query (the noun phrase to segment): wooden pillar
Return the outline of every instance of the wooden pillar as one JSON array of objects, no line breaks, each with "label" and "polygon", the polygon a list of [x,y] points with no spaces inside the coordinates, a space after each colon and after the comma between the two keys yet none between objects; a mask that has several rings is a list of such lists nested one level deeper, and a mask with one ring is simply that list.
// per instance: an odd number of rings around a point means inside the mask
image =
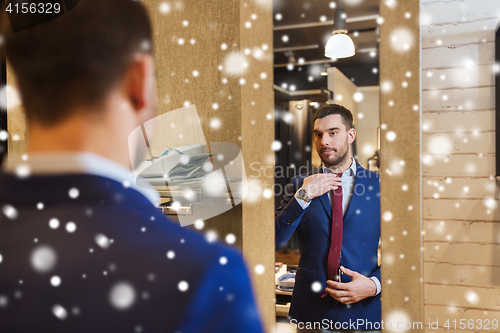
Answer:
[{"label": "wooden pillar", "polygon": [[407,0],[403,1],[380,1],[380,15],[383,22],[380,26],[380,88],[381,138],[381,200],[382,276],[382,319],[386,322],[423,322],[423,318],[421,228],[421,181],[422,177],[420,157],[421,151],[420,61],[419,0]]}]

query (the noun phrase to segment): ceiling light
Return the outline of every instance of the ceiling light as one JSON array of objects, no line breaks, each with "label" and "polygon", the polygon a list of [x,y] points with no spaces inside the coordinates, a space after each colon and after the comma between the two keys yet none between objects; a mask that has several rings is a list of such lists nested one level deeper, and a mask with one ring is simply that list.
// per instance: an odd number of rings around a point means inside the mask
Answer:
[{"label": "ceiling light", "polygon": [[344,11],[341,5],[341,0],[339,0],[339,6],[335,13],[333,30],[332,33],[333,34],[328,41],[325,48],[325,57],[332,58],[344,58],[353,56],[355,53],[355,49],[354,44],[352,40],[347,34],[348,31],[346,25],[346,16]]}]

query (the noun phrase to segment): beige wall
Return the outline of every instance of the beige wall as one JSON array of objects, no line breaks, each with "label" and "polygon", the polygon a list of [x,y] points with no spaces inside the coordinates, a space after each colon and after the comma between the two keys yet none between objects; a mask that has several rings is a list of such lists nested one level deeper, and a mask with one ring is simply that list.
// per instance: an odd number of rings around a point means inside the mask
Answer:
[{"label": "beige wall", "polygon": [[498,189],[495,178],[495,160],[494,45],[495,30],[499,22],[500,2],[481,0],[450,1],[422,0],[422,59],[423,191],[424,299],[426,320],[438,320],[441,327],[447,319],[456,320],[500,319],[500,216],[498,212]]},{"label": "beige wall", "polygon": [[378,148],[378,128],[380,124],[379,97],[379,86],[370,86],[368,87],[358,87],[358,92],[362,93],[363,97],[362,101],[357,103],[357,122],[356,126],[357,134],[357,160],[363,167],[368,168],[367,161],[375,152]]},{"label": "beige wall", "polygon": [[11,67],[7,63],[7,84],[11,89],[8,90],[12,93],[7,96],[7,126],[9,135],[7,151],[9,155],[20,155],[26,152],[26,142],[27,136],[24,112],[21,104],[19,104],[20,98],[17,88],[17,84]]},{"label": "beige wall", "polygon": [[346,76],[336,67],[328,67],[328,89],[334,93],[334,100],[328,102],[333,102],[344,106],[349,109],[353,113],[354,119],[354,124],[357,125],[357,111],[358,103],[354,99],[354,95],[357,91],[357,86]]}]

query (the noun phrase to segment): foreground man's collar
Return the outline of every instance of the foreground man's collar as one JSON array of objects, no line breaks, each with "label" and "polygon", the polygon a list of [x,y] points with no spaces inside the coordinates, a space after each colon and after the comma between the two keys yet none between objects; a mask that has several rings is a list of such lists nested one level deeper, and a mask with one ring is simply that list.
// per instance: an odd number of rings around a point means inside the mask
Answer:
[{"label": "foreground man's collar", "polygon": [[27,172],[31,175],[57,175],[80,174],[87,174],[105,177],[127,185],[145,196],[155,207],[160,203],[158,192],[152,187],[148,189],[141,187],[137,185],[132,171],[113,161],[93,153],[87,152],[61,152],[59,153],[32,153],[21,156],[8,156],[2,166],[2,171],[6,173],[17,174]]}]

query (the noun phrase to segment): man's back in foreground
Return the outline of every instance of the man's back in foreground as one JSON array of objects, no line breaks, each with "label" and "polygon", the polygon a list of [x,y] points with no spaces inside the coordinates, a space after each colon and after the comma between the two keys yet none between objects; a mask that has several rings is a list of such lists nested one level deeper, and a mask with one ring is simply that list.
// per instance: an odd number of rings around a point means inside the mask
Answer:
[{"label": "man's back in foreground", "polygon": [[147,198],[135,190],[113,180],[98,176],[82,174],[78,175],[34,176],[23,179],[7,175],[0,176],[0,202],[4,213],[0,220],[0,252],[2,259],[0,270],[0,332],[232,332],[245,326],[248,332],[260,331],[259,320],[251,290],[242,290],[240,286],[250,286],[241,257],[234,251],[214,243],[208,243],[205,239],[166,220]]}]

